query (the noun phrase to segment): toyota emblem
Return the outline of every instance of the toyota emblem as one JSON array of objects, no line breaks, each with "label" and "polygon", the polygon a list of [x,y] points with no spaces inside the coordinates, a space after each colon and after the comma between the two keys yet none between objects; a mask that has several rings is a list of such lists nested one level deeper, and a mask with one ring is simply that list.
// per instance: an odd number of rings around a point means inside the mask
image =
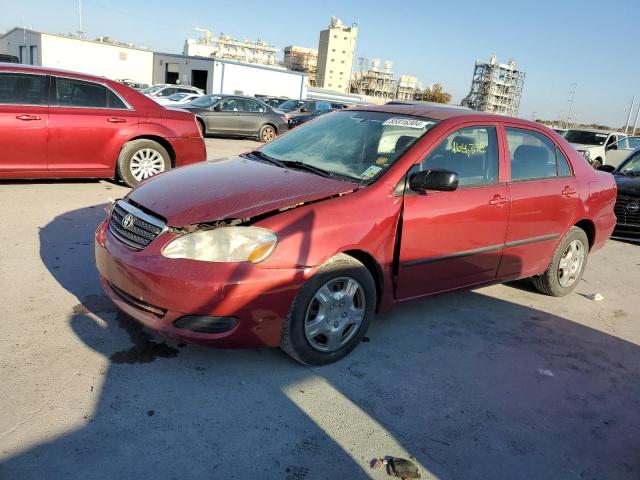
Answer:
[{"label": "toyota emblem", "polygon": [[134,219],[133,215],[129,214],[128,214],[123,217],[121,224],[126,229],[130,229],[133,227],[134,223]]},{"label": "toyota emblem", "polygon": [[628,212],[632,213],[636,213],[640,210],[640,206],[639,204],[634,202],[635,203],[631,203],[627,204],[626,209]]}]

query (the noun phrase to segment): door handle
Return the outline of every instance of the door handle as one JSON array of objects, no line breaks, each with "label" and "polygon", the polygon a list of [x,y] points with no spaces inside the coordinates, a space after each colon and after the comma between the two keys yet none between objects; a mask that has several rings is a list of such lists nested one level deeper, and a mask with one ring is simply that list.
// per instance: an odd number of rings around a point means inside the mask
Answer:
[{"label": "door handle", "polygon": [[576,190],[569,186],[565,186],[561,193],[563,196],[567,198],[572,196],[572,195],[576,194]]},{"label": "door handle", "polygon": [[111,123],[126,123],[127,121],[126,119],[122,118],[115,117],[112,117],[107,119],[107,121]]},{"label": "door handle", "polygon": [[16,116],[16,119],[23,121],[29,121],[40,120],[41,118],[42,117],[35,115],[31,115],[24,114]]},{"label": "door handle", "polygon": [[500,195],[496,194],[497,195],[494,195],[493,199],[489,201],[489,205],[500,207],[504,205],[509,203],[509,199],[505,198]]}]

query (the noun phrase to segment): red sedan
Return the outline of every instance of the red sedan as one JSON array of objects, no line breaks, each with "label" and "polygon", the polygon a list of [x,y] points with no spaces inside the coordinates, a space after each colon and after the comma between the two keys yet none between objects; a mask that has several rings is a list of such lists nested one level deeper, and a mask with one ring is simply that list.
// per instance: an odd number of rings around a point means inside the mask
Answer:
[{"label": "red sedan", "polygon": [[350,352],[362,340],[375,312],[406,300],[446,291],[529,277],[540,291],[553,296],[567,295],[578,285],[590,254],[604,245],[615,226],[616,187],[612,175],[594,170],[564,139],[546,127],[531,122],[448,107],[401,105],[345,109],[316,119],[256,150],[234,159],[191,166],[153,178],[116,203],[96,232],[95,254],[103,288],[121,310],[157,332],[184,341],[217,346],[279,346],[301,363],[317,365],[333,362]]},{"label": "red sedan", "polygon": [[173,167],[190,164],[206,159],[206,149],[195,117],[191,113],[167,110],[140,93],[120,83],[99,77],[36,67],[0,63],[0,178],[108,178],[119,177],[130,186]]}]

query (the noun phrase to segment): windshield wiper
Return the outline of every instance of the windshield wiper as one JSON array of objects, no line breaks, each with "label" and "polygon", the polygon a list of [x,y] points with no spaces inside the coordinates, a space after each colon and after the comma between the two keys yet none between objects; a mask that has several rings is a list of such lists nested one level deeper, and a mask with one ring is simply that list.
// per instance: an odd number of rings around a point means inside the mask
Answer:
[{"label": "windshield wiper", "polygon": [[287,167],[296,169],[305,170],[327,178],[335,175],[334,173],[327,170],[322,169],[318,167],[298,161],[288,160],[280,161]]},{"label": "windshield wiper", "polygon": [[253,151],[249,153],[258,158],[267,162],[275,165],[281,168],[286,168],[285,162],[279,160],[269,156],[258,150]]}]

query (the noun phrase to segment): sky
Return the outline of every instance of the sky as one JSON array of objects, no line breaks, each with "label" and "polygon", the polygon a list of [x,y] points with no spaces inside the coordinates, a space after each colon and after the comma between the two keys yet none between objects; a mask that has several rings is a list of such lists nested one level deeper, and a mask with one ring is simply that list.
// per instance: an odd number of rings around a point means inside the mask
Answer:
[{"label": "sky", "polygon": [[[395,75],[416,75],[424,86],[440,82],[456,104],[469,92],[475,59],[487,61],[493,53],[501,63],[514,58],[526,75],[519,117],[557,119],[567,114],[571,84],[577,83],[574,104],[574,119],[580,122],[607,124],[616,128],[625,124],[633,96],[637,95],[636,108],[640,103],[640,68],[637,31],[640,24],[640,0],[585,1],[569,0],[506,1],[494,0],[421,1],[417,2],[323,0],[314,2],[282,0],[274,2],[248,1],[155,0],[151,2],[115,0],[83,0],[83,29],[87,38],[109,36],[119,41],[144,45],[156,51],[181,53],[185,39],[199,36],[194,27],[207,28],[217,35],[222,32],[238,38],[262,39],[281,49],[291,44],[317,48],[319,31],[327,27],[333,15],[340,17],[345,24],[359,23],[356,57],[391,59]],[[52,33],[68,33],[78,29],[78,0],[0,0],[0,32],[19,26]]]}]

